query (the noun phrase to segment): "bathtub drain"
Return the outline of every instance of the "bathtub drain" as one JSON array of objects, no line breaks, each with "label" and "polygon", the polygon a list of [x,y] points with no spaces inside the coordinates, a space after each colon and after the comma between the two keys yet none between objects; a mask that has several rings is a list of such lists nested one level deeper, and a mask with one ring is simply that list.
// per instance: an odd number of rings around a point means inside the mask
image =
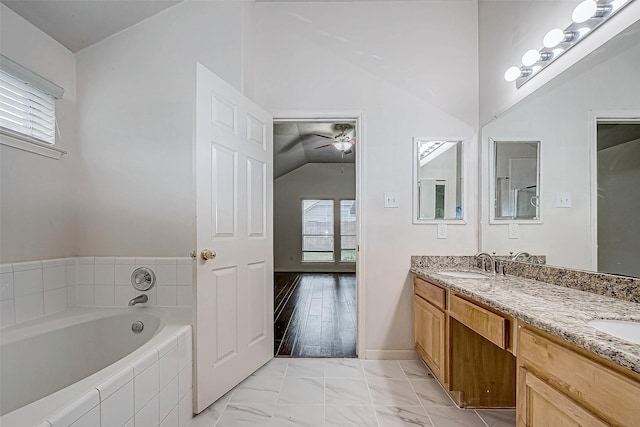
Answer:
[{"label": "bathtub drain", "polygon": [[144,328],[144,326],[143,322],[139,321],[135,321],[134,323],[133,321],[131,328],[133,332],[137,334],[142,332]]}]

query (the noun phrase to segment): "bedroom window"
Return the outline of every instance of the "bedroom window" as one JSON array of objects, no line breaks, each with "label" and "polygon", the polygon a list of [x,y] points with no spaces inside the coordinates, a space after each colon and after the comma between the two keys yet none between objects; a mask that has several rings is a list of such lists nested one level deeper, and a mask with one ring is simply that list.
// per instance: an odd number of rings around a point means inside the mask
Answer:
[{"label": "bedroom window", "polygon": [[311,262],[332,262],[334,259],[334,204],[333,200],[308,200],[302,200],[302,261]]},{"label": "bedroom window", "polygon": [[340,246],[341,262],[356,262],[356,204],[355,200],[340,200]]}]

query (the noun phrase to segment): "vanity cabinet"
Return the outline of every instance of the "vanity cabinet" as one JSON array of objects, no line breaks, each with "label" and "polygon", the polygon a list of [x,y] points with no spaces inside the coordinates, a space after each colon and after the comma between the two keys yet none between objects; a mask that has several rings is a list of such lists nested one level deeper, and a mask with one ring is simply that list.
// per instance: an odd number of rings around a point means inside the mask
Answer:
[{"label": "vanity cabinet", "polygon": [[444,310],[446,306],[446,293],[444,289],[415,277],[414,282],[414,325],[415,347],[434,375],[443,383],[447,382],[446,375],[446,316]]},{"label": "vanity cabinet", "polygon": [[517,371],[517,427],[592,426],[629,426],[638,425],[640,402],[640,375],[600,358],[595,355],[528,325],[520,325],[518,329]]},{"label": "vanity cabinet", "polygon": [[415,348],[434,374],[457,404],[462,407],[489,408],[504,408],[515,407],[515,358],[511,352],[513,348],[510,333],[513,319],[454,292],[416,277],[414,281],[414,320]]}]

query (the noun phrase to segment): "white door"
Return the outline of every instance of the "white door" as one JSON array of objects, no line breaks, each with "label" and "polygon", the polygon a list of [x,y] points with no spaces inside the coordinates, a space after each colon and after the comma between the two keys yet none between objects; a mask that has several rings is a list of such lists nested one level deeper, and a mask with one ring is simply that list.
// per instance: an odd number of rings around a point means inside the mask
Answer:
[{"label": "white door", "polygon": [[[196,368],[196,396],[195,413],[200,412],[273,357],[273,257],[272,212],[273,167],[272,154],[272,117],[201,64],[197,64],[196,127],[196,194],[197,262],[195,342]],[[207,249],[214,251],[217,256],[205,262],[200,254]]]}]

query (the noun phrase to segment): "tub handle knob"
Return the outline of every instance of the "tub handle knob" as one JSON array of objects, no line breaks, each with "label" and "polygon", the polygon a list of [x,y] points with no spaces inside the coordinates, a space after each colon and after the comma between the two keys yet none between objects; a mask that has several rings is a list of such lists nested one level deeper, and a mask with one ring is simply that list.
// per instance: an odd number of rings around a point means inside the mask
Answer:
[{"label": "tub handle knob", "polygon": [[203,249],[201,253],[201,259],[204,261],[210,260],[215,258],[216,256],[216,252],[209,249]]}]

